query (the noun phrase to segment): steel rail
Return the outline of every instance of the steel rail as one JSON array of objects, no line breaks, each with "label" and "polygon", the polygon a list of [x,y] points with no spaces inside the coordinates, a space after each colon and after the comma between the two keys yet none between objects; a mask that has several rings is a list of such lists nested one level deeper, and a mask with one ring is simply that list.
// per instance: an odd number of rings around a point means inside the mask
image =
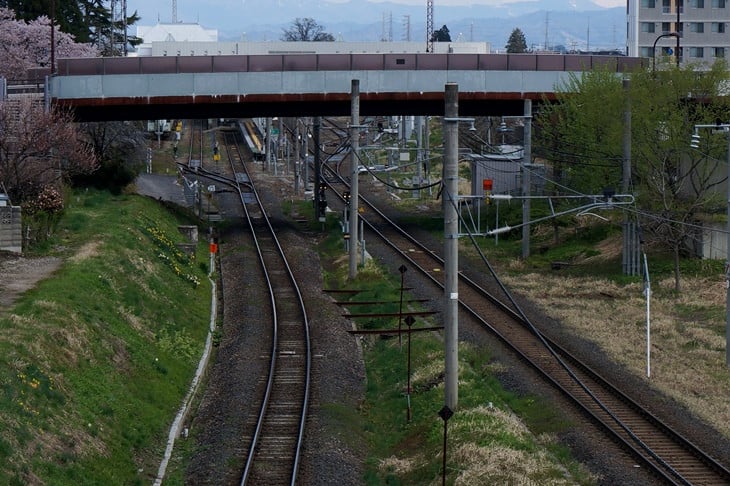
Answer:
[{"label": "steel rail", "polygon": [[[269,303],[272,315],[272,342],[270,351],[268,372],[254,429],[251,434],[240,484],[282,484],[286,482],[294,486],[297,480],[309,403],[311,376],[311,348],[308,319],[303,299],[295,277],[266,213],[264,205],[257,192],[239,150],[238,141],[227,138],[224,146],[232,172],[237,175],[242,169],[249,181],[242,181],[237,177],[232,178],[201,168],[196,171],[198,175],[233,188],[236,192],[248,223],[269,294]],[[244,194],[251,195],[260,215],[254,216],[248,207],[252,200]],[[272,426],[278,429],[272,434]],[[303,357],[303,363],[298,362]]]},{"label": "steel rail", "polygon": [[[555,351],[559,361],[566,360],[573,364],[583,376],[572,378],[582,390],[576,390],[553,378],[554,371],[545,370],[545,365],[540,363],[515,345],[512,338],[485,320],[480,314],[464,301],[460,291],[460,306],[500,339],[570,399],[617,441],[632,452],[635,457],[652,470],[659,477],[671,484],[693,484],[679,470],[687,471],[686,476],[697,477],[703,475],[692,470],[692,466],[672,466],[676,458],[665,458],[648,446],[631,431],[639,425],[625,423],[618,414],[611,412],[610,407],[599,403],[603,418],[595,404],[576,394],[584,394],[587,388],[580,380],[590,380],[604,388],[613,396],[620,397],[611,406],[620,406],[624,404],[670,439],[697,459],[698,463],[714,474],[714,481],[706,484],[727,484],[730,480],[730,471],[704,451],[660,420],[650,412],[549,338],[542,336],[547,346]],[[361,196],[361,201],[378,218],[382,218],[390,228],[430,259],[443,267],[443,259],[398,226],[369,201]],[[461,272],[458,280],[488,300],[510,319],[528,327],[525,318]],[[370,230],[394,249],[436,285],[443,289],[442,282],[412,258],[414,252],[406,251],[396,245],[363,215],[363,220]],[[343,196],[331,184],[330,188],[344,204]],[[347,180],[338,174],[340,188],[347,185]],[[534,340],[538,339],[531,328]],[[618,423],[618,429],[611,423]]]}]

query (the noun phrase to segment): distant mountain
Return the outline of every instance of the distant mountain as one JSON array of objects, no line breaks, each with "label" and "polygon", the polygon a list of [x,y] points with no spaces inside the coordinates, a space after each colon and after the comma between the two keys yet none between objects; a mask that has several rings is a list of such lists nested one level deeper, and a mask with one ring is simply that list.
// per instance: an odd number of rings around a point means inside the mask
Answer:
[{"label": "distant mountain", "polygon": [[[518,28],[524,32],[529,46],[539,49],[563,46],[568,49],[589,50],[624,49],[626,40],[626,7],[603,8],[589,0],[542,0],[500,4],[493,6],[441,6],[438,1],[434,1],[434,29],[447,25],[453,41],[489,42],[493,50],[503,49],[513,29]],[[378,3],[365,0],[350,0],[346,2],[301,0],[272,0],[263,2],[256,0],[238,0],[234,6],[217,10],[208,8],[196,14],[195,21],[207,28],[218,29],[220,40],[274,41],[280,39],[283,29],[289,27],[295,18],[312,17],[338,40],[351,41],[409,40],[426,42],[426,2],[421,6],[406,5],[389,2]],[[185,9],[200,8],[204,3],[194,1],[192,6],[180,5],[178,19],[187,22],[194,21]],[[233,5],[233,0],[219,0],[220,5]],[[142,24],[149,25],[155,22],[146,20],[142,11]]]}]

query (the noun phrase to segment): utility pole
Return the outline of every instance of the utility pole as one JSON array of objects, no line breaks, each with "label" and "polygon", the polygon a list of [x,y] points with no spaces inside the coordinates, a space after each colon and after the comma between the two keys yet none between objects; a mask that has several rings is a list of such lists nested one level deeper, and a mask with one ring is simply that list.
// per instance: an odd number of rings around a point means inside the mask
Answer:
[{"label": "utility pole", "polygon": [[445,341],[445,405],[452,410],[456,410],[458,402],[458,219],[457,209],[458,205],[458,83],[446,83],[445,88],[444,148],[444,169],[443,180],[444,187],[442,200],[444,215],[444,303],[445,311],[444,315]]},{"label": "utility pole", "polygon": [[56,69],[55,68],[55,0],[51,0],[51,8],[50,25],[51,29],[50,34],[50,72],[52,75],[55,74]]},{"label": "utility pole", "polygon": [[299,194],[300,176],[301,154],[301,140],[300,125],[299,118],[295,118],[294,150],[294,191],[297,196]]},{"label": "utility pole", "polygon": [[359,161],[359,135],[360,131],[359,122],[360,99],[359,80],[353,79],[351,82],[351,121],[350,136],[351,140],[350,167],[351,183],[350,192],[351,194],[349,212],[349,270],[348,275],[351,280],[357,277],[358,236],[358,212],[359,204],[358,181],[359,173],[358,169]]},{"label": "utility pole", "polygon": [[[623,252],[622,256],[623,272],[626,275],[638,275],[640,263],[637,226],[635,222],[631,220],[628,212],[625,211],[623,225]],[[626,102],[624,110],[624,115],[622,181],[622,194],[628,194],[630,190],[631,176],[631,114],[630,79],[623,79],[623,86],[624,94],[626,98]]]},{"label": "utility pole", "polygon": [[[523,153],[523,162],[522,193],[525,198],[523,201],[523,223],[529,222],[530,218],[530,198],[525,196],[530,196],[531,188],[531,131],[532,109],[532,99],[524,99],[524,130]],[[530,224],[524,224],[522,232],[522,258],[525,259],[529,257],[530,253]]]},{"label": "utility pole", "polygon": [[421,187],[423,178],[422,175],[423,153],[423,139],[424,117],[420,115],[416,117],[416,135],[417,143],[416,166],[416,176],[418,181],[417,185],[418,189],[414,193],[414,198],[420,199],[421,195]]}]

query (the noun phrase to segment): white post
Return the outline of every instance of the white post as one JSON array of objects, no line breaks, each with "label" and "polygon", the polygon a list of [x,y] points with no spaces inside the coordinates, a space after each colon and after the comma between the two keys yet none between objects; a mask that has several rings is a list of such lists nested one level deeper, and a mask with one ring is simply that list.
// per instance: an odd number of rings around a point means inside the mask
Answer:
[{"label": "white post", "polygon": [[650,279],[646,254],[644,252],[644,264],[645,286],[646,308],[646,354],[647,358],[646,369],[647,377],[651,377],[651,367],[650,362],[651,350],[650,327],[650,308],[651,290]]}]

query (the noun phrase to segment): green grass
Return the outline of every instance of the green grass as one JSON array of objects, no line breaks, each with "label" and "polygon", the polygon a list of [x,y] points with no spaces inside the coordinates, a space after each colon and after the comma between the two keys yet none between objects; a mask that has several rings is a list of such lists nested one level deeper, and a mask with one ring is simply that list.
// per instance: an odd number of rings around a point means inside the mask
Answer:
[{"label": "green grass", "polygon": [[195,262],[208,256],[205,244],[200,244],[193,260],[177,252],[173,243],[183,242],[176,225],[191,223],[176,217],[151,200],[135,196],[114,196],[101,192],[90,191],[71,195],[57,234],[48,244],[49,252],[69,257],[52,278],[41,282],[0,318],[0,381],[3,391],[0,397],[0,454],[0,484],[24,484],[39,481],[49,484],[148,484],[155,474],[167,436],[167,428],[184,396],[201,352],[208,326],[210,288],[205,273],[208,264]]},{"label": "green grass", "polygon": [[[480,484],[507,484],[518,479],[541,484],[568,479],[574,484],[591,484],[592,480],[581,465],[571,459],[569,451],[550,438],[570,427],[561,414],[533,396],[520,396],[503,389],[497,378],[499,367],[486,352],[462,343],[459,348],[459,408],[448,423],[447,484],[454,484],[457,475],[472,474],[479,477]],[[366,399],[361,408],[359,422],[364,425],[361,434],[347,433],[358,437],[364,434],[370,451],[366,463],[365,484],[380,485],[433,484],[441,479],[442,469],[443,421],[438,414],[444,403],[443,369],[444,361],[442,338],[431,332],[415,332],[410,337],[410,402],[408,395],[408,337],[368,335],[363,341],[367,375]],[[344,266],[333,265],[327,277],[327,287],[361,289],[351,300],[400,302],[400,275],[387,274],[371,262],[360,269],[355,281],[347,281]],[[513,457],[537,457],[534,463],[521,469],[515,466],[517,476],[503,475],[504,471],[481,471],[479,465],[490,450],[508,451]],[[398,327],[398,318],[357,318],[356,322],[359,329],[393,329]],[[397,312],[398,303],[368,306],[367,312]],[[329,260],[337,261],[340,256],[332,245],[324,243],[320,249]],[[438,318],[423,320],[419,318],[413,328],[435,326],[440,322]],[[514,413],[520,414],[523,426],[515,427]]]}]

